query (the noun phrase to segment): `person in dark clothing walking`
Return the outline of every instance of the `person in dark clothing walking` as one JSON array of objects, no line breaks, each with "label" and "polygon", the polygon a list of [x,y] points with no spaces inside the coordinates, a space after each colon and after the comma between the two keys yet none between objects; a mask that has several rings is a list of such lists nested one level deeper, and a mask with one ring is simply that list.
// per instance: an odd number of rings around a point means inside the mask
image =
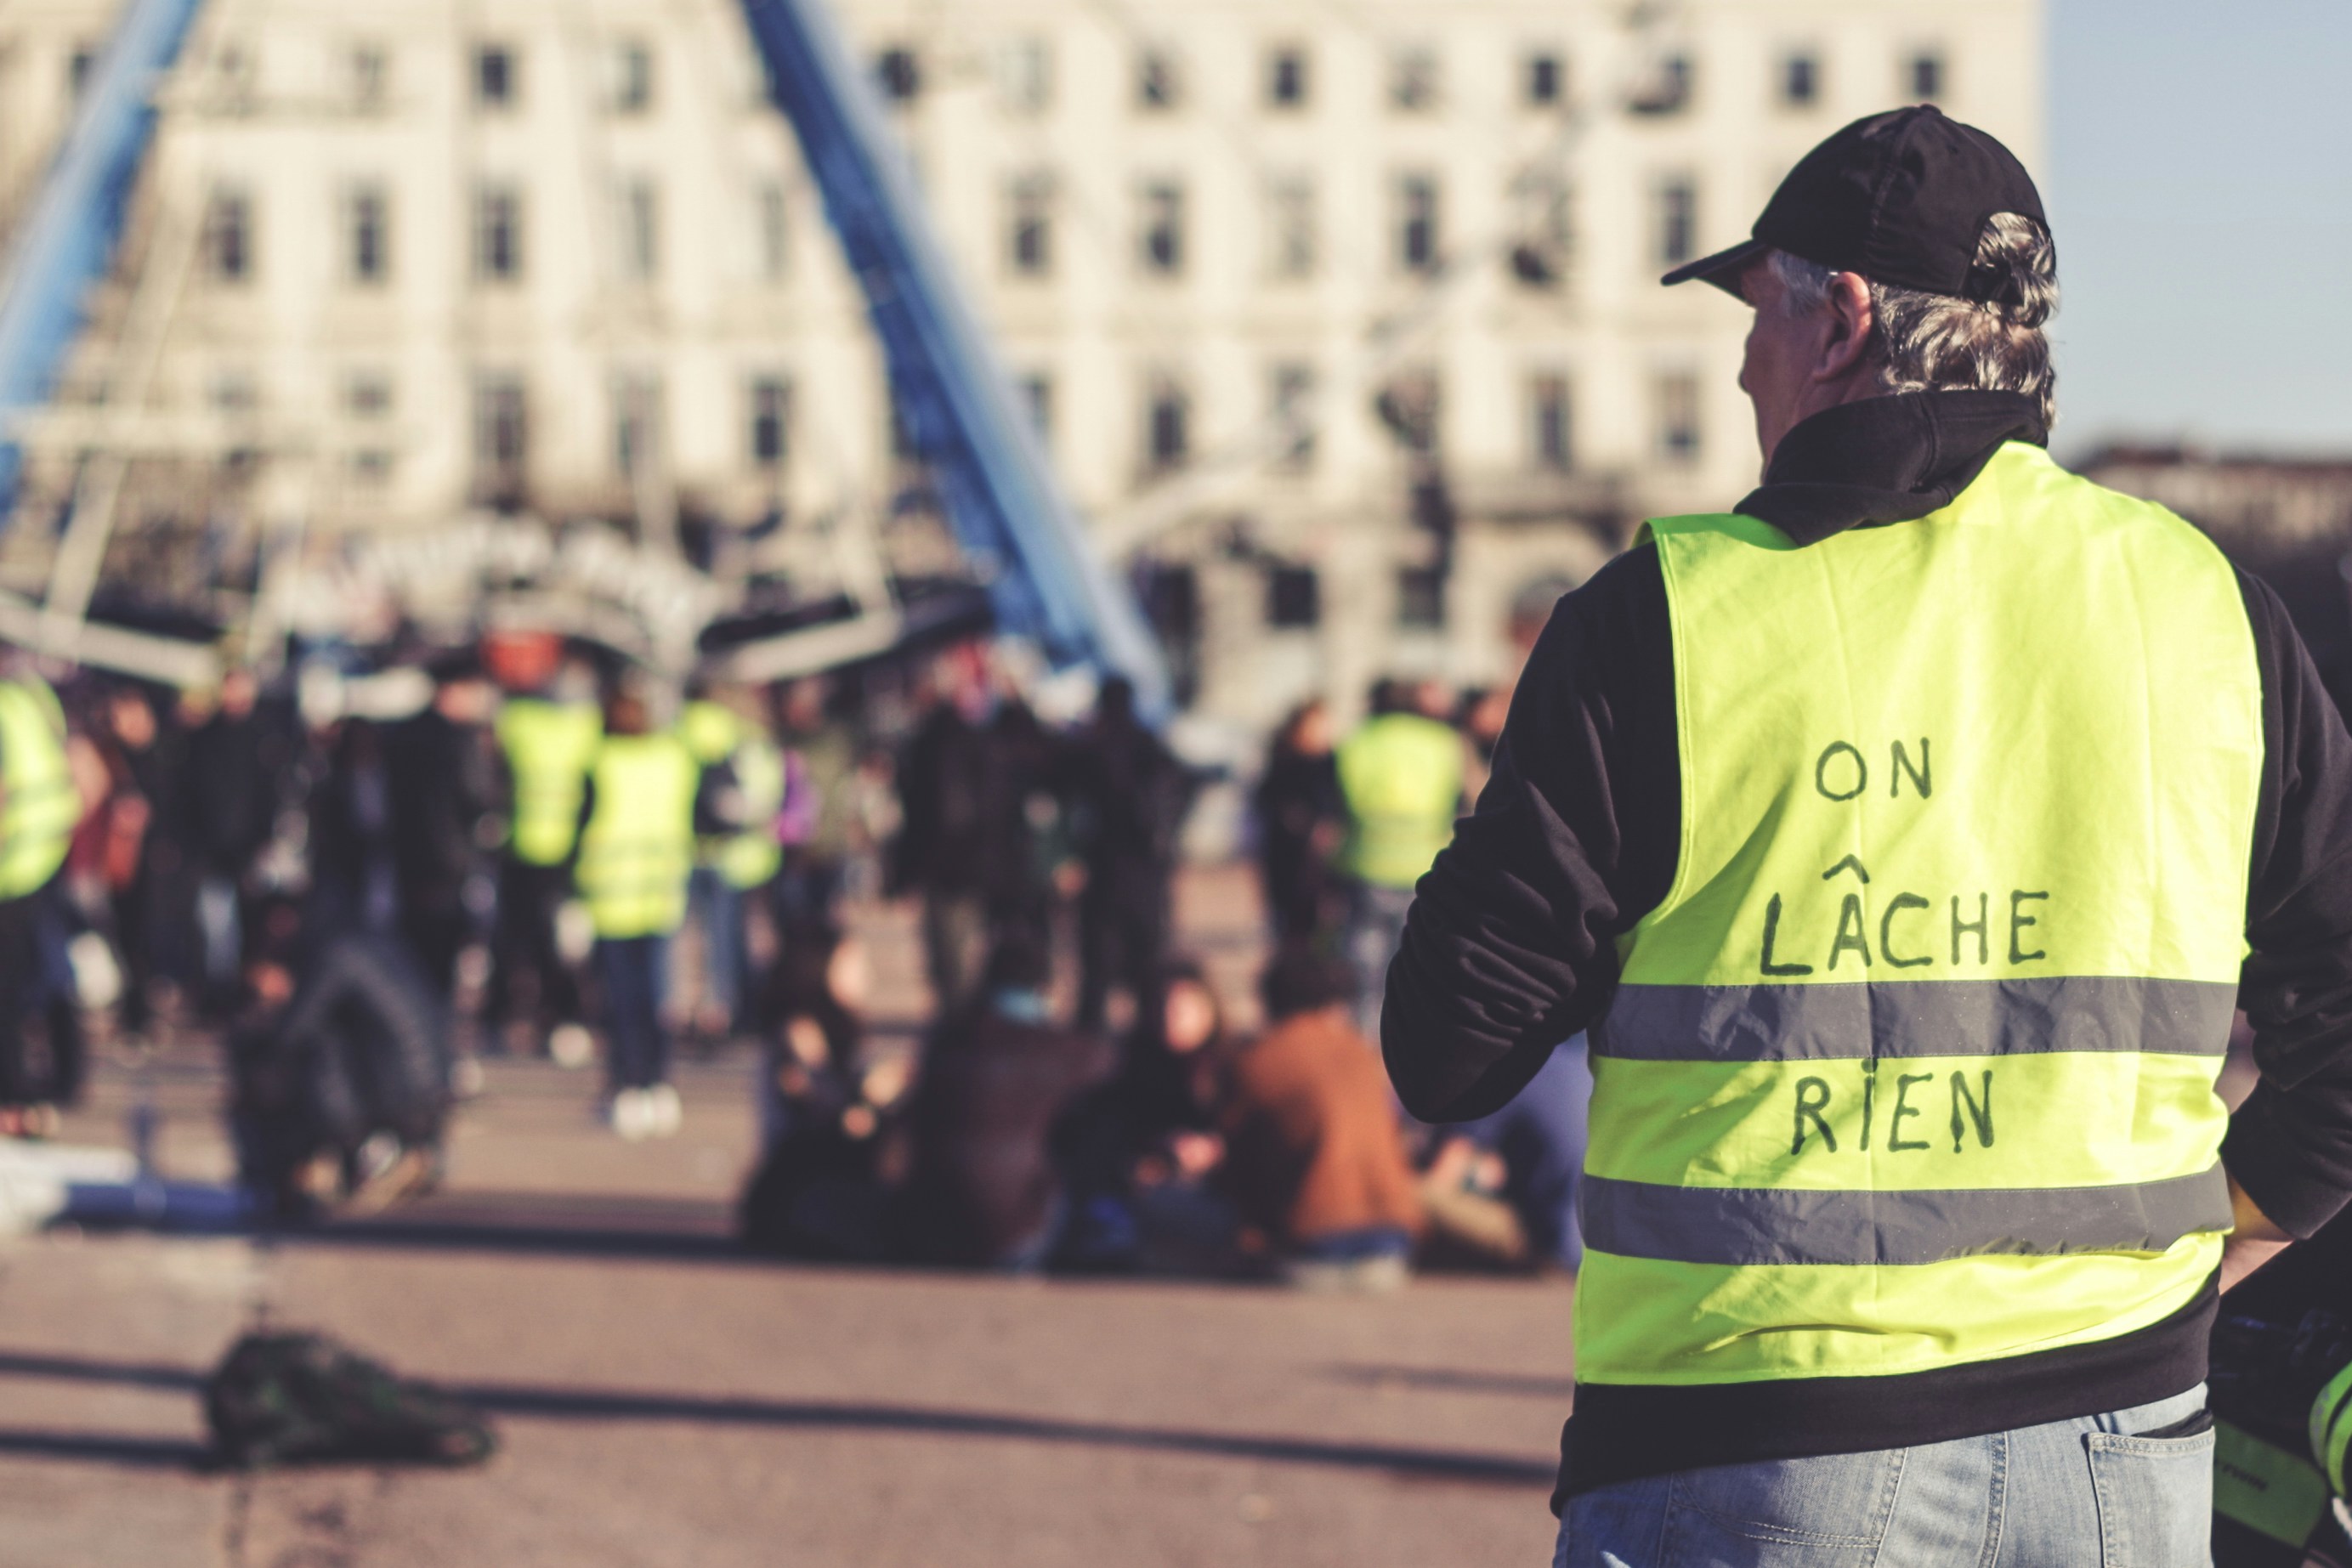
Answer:
[{"label": "person in dark clothing walking", "polygon": [[928,713],[899,761],[897,781],[905,821],[893,851],[893,884],[919,893],[927,972],[939,1018],[960,1012],[978,993],[991,942],[993,907],[1019,874],[1029,846],[1018,822],[1018,800],[1002,752],[984,725],[985,690],[977,674],[948,666],[948,690]]},{"label": "person in dark clothing walking", "polygon": [[1150,1019],[1157,1010],[1156,978],[1166,959],[1173,876],[1181,829],[1191,802],[1192,779],[1181,763],[1135,715],[1133,686],[1116,675],[1103,682],[1095,720],[1071,745],[1070,795],[1081,821],[1080,841],[1087,878],[1079,908],[1081,981],[1076,1021],[1083,1030],[1102,1029],[1113,988],[1125,988],[1137,1019]]},{"label": "person in dark clothing walking", "polygon": [[478,672],[467,664],[451,664],[437,672],[434,699],[428,709],[392,728],[384,739],[384,765],[392,800],[392,837],[402,934],[445,1008],[455,999],[458,956],[482,934],[490,908],[489,854],[499,837],[501,813],[497,761],[489,731],[490,692]]},{"label": "person in dark clothing walking", "polygon": [[1332,869],[1332,859],[1347,834],[1348,810],[1334,755],[1336,733],[1328,705],[1318,698],[1302,705],[1289,716],[1276,736],[1253,800],[1259,837],[1258,860],[1264,895],[1279,943],[1336,943],[1337,931],[1347,916],[1348,891]]},{"label": "person in dark clothing walking", "polygon": [[161,826],[162,806],[174,798],[180,787],[176,760],[148,695],[137,686],[124,685],[107,695],[100,747],[110,775],[102,866],[112,932],[124,976],[117,1024],[127,1034],[137,1037],[148,1030],[163,968],[159,961],[169,915],[164,893],[172,884],[179,853],[177,843]]},{"label": "person in dark clothing walking", "polygon": [[1049,970],[1043,946],[1016,936],[1001,944],[990,958],[981,998],[936,1030],[926,1048],[920,1078],[907,1112],[908,1176],[893,1206],[899,1251],[913,1261],[1019,1271],[1042,1267],[1061,1232],[1066,1204],[1054,1150],[1065,1111],[1111,1068],[1111,1052],[1097,1036],[1053,1022],[1044,995]]},{"label": "person in dark clothing walking", "polygon": [[260,706],[258,684],[249,672],[235,668],[223,676],[216,709],[188,738],[186,782],[178,823],[197,870],[196,911],[201,937],[205,1005],[216,1014],[234,1004],[240,983],[244,928],[258,891],[250,885],[255,864],[275,831],[281,781],[289,772],[293,743],[282,726]]},{"label": "person in dark clothing walking", "polygon": [[311,886],[304,920],[314,946],[352,932],[389,937],[398,933],[400,908],[390,775],[386,765],[384,729],[370,719],[346,718],[323,741],[327,759],[310,795],[309,817]]}]

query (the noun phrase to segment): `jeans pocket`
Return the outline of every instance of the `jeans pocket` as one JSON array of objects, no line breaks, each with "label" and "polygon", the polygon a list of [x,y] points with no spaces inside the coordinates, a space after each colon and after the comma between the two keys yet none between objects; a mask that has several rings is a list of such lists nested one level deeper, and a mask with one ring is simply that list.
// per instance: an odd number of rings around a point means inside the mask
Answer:
[{"label": "jeans pocket", "polygon": [[1870,1568],[1885,1536],[1906,1457],[1900,1450],[1718,1467],[1675,1475],[1661,1561],[1684,1568]]},{"label": "jeans pocket", "polygon": [[2092,1432],[2085,1438],[2101,1534],[2101,1568],[2205,1568],[2210,1563],[2214,1432],[2210,1429],[2186,1436],[2158,1437]]}]

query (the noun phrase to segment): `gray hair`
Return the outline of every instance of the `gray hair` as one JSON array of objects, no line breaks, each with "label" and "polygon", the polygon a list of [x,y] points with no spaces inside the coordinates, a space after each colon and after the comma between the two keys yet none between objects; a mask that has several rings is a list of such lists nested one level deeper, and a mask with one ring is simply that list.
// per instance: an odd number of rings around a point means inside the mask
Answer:
[{"label": "gray hair", "polygon": [[[2055,423],[2055,377],[2044,327],[2058,307],[2054,243],[2043,225],[2021,214],[2000,213],[1988,221],[1979,245],[1974,273],[1992,275],[1996,298],[1984,302],[1868,282],[1874,320],[1873,337],[1881,388],[1898,395],[1937,390],[2012,391],[2036,399],[2045,429]],[[1787,291],[1789,313],[1802,316],[1827,307],[1835,270],[1776,249],[1769,262]]]}]

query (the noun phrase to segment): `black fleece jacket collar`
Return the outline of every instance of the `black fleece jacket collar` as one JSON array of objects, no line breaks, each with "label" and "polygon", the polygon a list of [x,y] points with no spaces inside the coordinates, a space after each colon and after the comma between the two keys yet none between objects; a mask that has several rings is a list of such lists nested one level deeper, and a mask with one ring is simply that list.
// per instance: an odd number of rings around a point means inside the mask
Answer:
[{"label": "black fleece jacket collar", "polygon": [[2001,392],[1944,391],[1879,397],[1833,407],[1805,420],[1788,433],[1776,450],[1763,486],[1740,501],[1737,512],[1771,523],[1801,546],[1809,546],[1847,528],[1913,520],[1944,507],[1972,483],[2000,445],[2012,439],[2045,445],[2048,435],[2034,398]]}]

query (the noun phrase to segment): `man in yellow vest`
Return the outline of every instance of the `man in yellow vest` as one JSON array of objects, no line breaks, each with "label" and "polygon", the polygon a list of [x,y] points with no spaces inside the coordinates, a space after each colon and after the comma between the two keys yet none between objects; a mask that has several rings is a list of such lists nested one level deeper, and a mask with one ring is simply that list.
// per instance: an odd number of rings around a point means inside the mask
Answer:
[{"label": "man in yellow vest", "polygon": [[[1473,1118],[1507,1102],[1570,1032],[1591,1024],[1594,1079],[1574,1333],[1579,1389],[1562,1451],[1560,1563],[1581,1565],[2120,1563],[2180,1568],[2206,1563],[2214,1444],[2203,1382],[2218,1292],[2286,1240],[2323,1226],[2352,1191],[2352,747],[2279,601],[2178,517],[2074,477],[2048,456],[2055,249],[2031,178],[1994,139],[1919,107],[1852,125],[1799,162],[1743,245],[1685,269],[1754,308],[1741,384],[1754,404],[1765,483],[1727,515],[1664,519],[1558,608],[1519,685],[1491,783],[1422,886],[1389,982],[1384,1051],[1403,1103],[1430,1120]],[[2263,1082],[2233,1117],[2213,1091],[2239,1005],[2252,1017]]]},{"label": "man in yellow vest", "polygon": [[671,1042],[663,1012],[670,943],[686,919],[688,879],[693,867],[697,800],[702,770],[677,734],[653,729],[648,696],[638,685],[624,684],[606,704],[604,733],[590,769],[576,857],[576,884],[593,925],[609,1053],[610,1119],[614,1131],[631,1141],[675,1133],[682,1117],[678,1095],[667,1080]]},{"label": "man in yellow vest", "polygon": [[[36,1103],[50,1094],[69,1101],[78,1083],[79,1059],[79,1022],[62,970],[62,944],[51,893],[84,807],[68,761],[67,724],[58,699],[45,681],[28,668],[0,680],[0,1132],[20,1131]],[[26,1058],[26,1028],[38,1019],[49,1027],[51,1066],[46,1087],[35,1079]]]},{"label": "man in yellow vest", "polygon": [[521,976],[531,975],[537,994],[533,1034],[545,1028],[549,1054],[562,1066],[584,1066],[591,1057],[576,975],[559,937],[561,911],[572,894],[572,865],[588,776],[603,737],[603,715],[594,696],[593,675],[583,664],[573,664],[555,672],[544,688],[504,698],[494,727],[508,776],[511,812],[499,876],[493,973],[485,1011],[492,1020],[507,1020],[514,1009]]},{"label": "man in yellow vest", "polygon": [[689,913],[701,930],[704,953],[702,994],[697,1030],[712,1043],[723,1041],[740,1023],[747,967],[746,895],[763,893],[782,863],[775,821],[784,800],[786,778],[784,755],[759,719],[759,704],[748,693],[728,688],[708,688],[687,703],[678,725],[678,737],[725,797],[727,822],[699,835],[689,888]]},{"label": "man in yellow vest", "polygon": [[1400,940],[1415,884],[1445,846],[1463,802],[1466,758],[1463,738],[1453,727],[1418,710],[1413,687],[1400,680],[1382,680],[1372,690],[1370,716],[1337,747],[1335,766],[1348,814],[1347,835],[1338,852],[1339,868],[1350,879],[1349,954],[1358,976],[1356,1011],[1360,1026],[1370,1038],[1379,1038],[1382,981]]}]

